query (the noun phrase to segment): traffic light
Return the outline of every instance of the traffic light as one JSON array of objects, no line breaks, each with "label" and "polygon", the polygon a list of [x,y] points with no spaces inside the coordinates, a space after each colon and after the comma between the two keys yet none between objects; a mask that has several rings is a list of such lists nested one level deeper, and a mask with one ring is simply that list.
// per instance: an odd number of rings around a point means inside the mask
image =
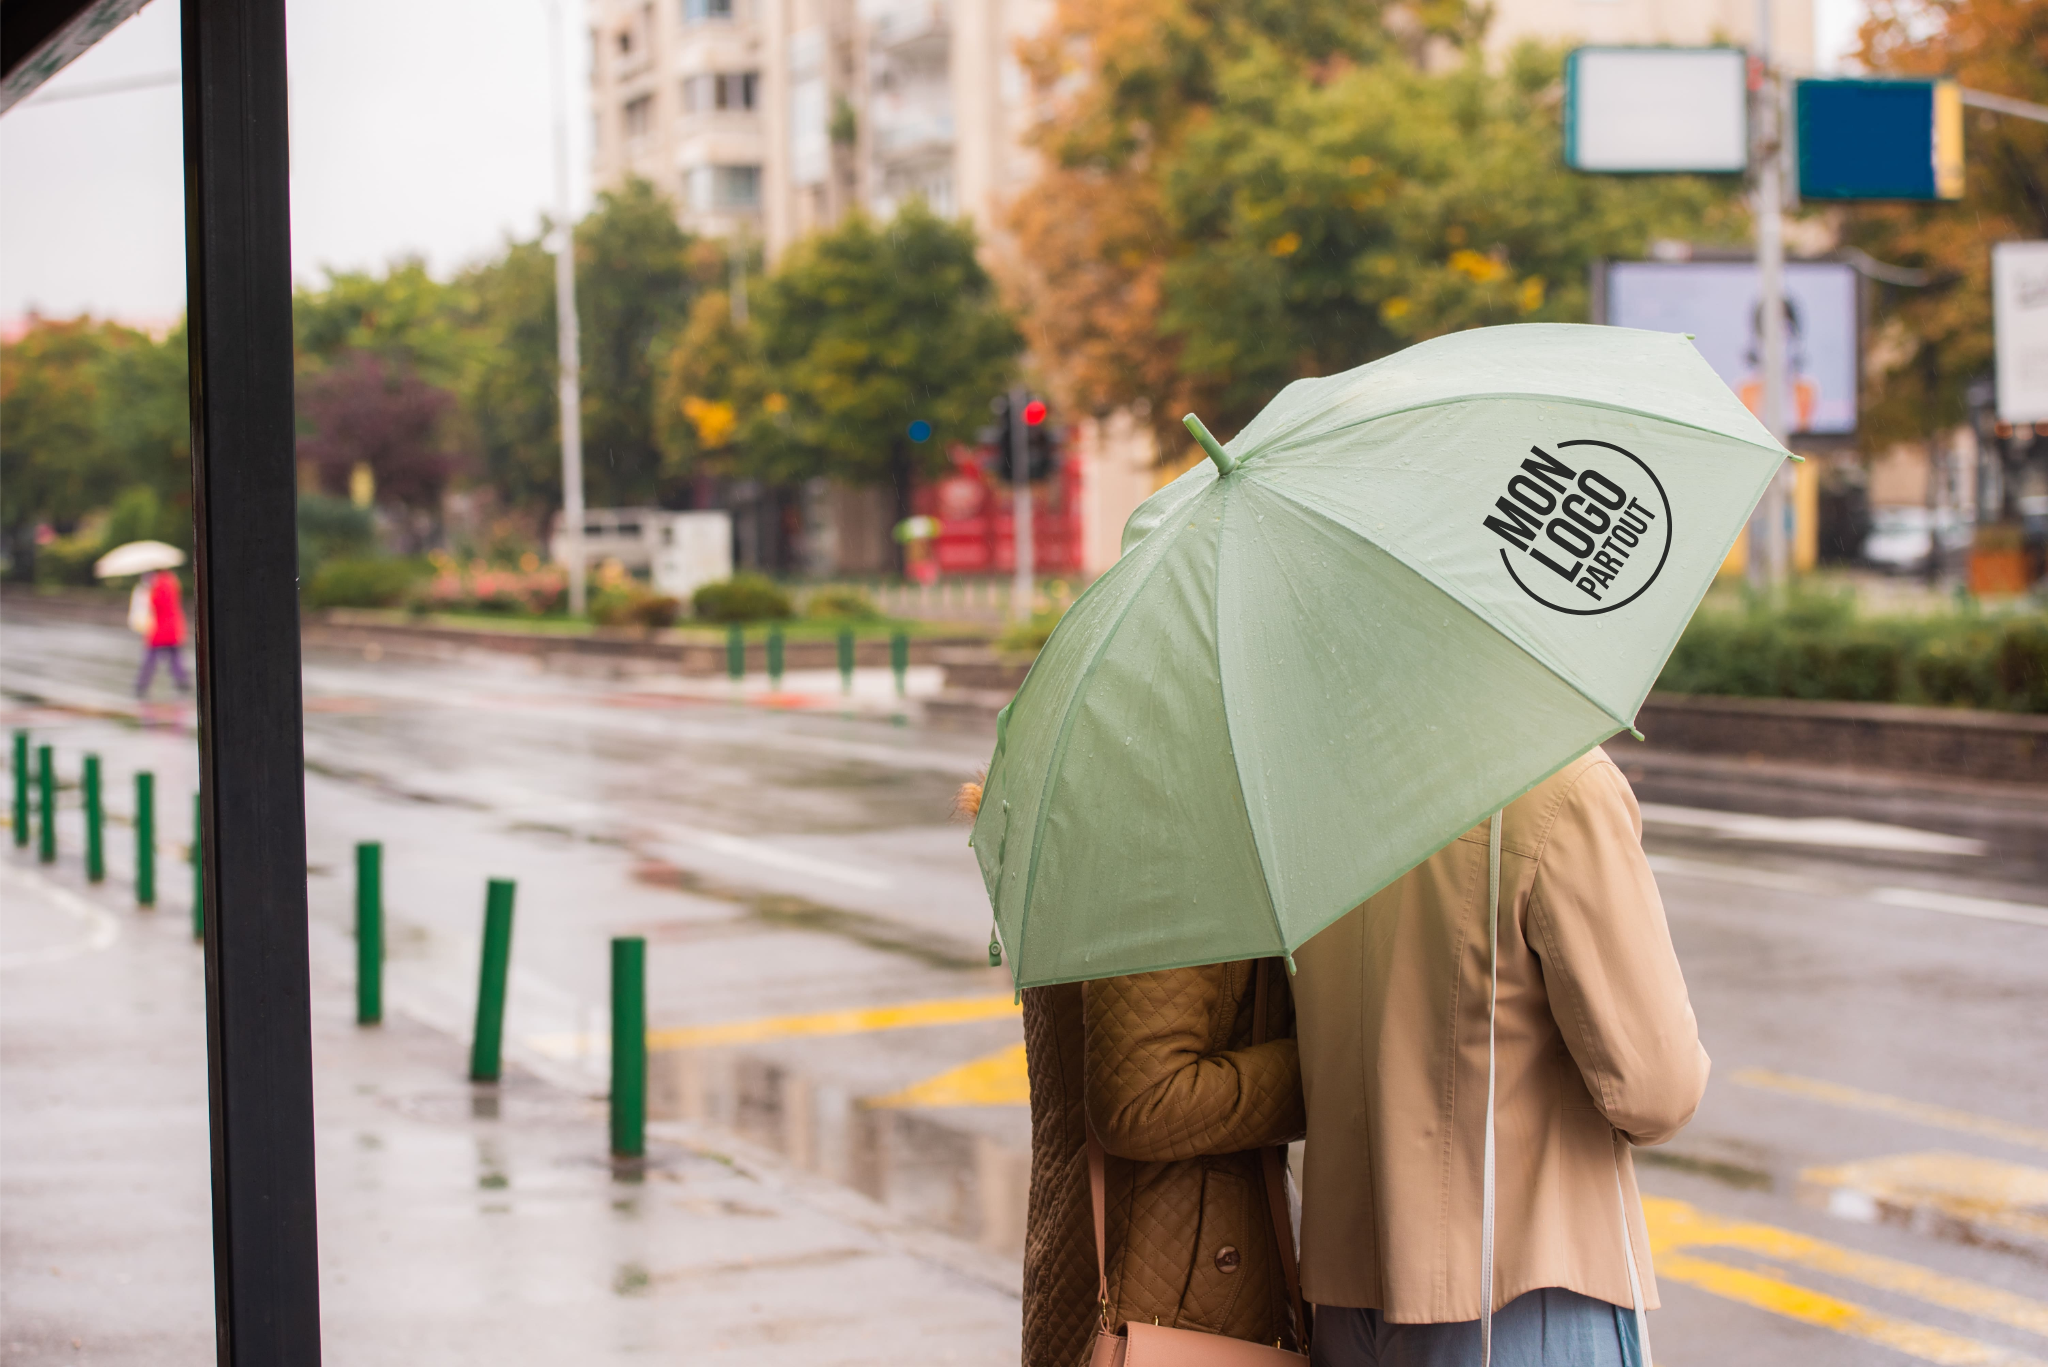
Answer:
[{"label": "traffic light", "polygon": [[[1035,398],[1025,402],[1022,413],[1026,444],[1027,481],[1035,484],[1048,478],[1057,470],[1059,456],[1058,441],[1048,421],[1047,404]],[[993,451],[990,474],[1001,483],[1012,483],[1015,465],[1013,441],[1016,427],[1011,421],[1011,397],[1005,393],[992,400],[990,406],[995,422],[981,434]]]}]

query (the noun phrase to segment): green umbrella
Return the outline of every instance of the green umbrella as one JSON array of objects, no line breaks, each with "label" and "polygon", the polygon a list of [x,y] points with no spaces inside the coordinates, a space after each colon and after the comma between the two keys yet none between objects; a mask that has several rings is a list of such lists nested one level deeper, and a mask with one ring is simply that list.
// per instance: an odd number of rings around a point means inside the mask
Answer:
[{"label": "green umbrella", "polygon": [[1121,559],[1071,606],[1003,717],[972,837],[1014,980],[1022,986],[1285,954],[1456,836],[1631,722],[1677,638],[1786,453],[1682,336],[1607,327],[1523,324],[1453,334],[1339,375],[1293,383],[1227,445],[1188,421],[1211,458],[1150,497],[1129,520]]}]

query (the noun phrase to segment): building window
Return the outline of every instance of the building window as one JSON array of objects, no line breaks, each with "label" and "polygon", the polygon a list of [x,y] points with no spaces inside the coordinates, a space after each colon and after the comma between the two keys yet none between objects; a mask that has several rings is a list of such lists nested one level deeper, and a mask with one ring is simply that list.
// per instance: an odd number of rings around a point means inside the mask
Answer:
[{"label": "building window", "polygon": [[651,96],[644,95],[626,102],[623,112],[625,137],[630,141],[644,138],[651,131],[653,101]]},{"label": "building window", "polygon": [[698,24],[714,21],[730,21],[733,17],[733,0],[682,0],[683,16],[685,24]]},{"label": "building window", "polygon": [[700,212],[725,211],[751,211],[760,208],[761,168],[757,165],[707,165],[693,168],[687,174],[688,198],[692,208]]},{"label": "building window", "polygon": [[751,111],[755,109],[758,86],[758,74],[753,72],[737,73],[705,73],[685,78],[682,84],[684,111],[691,114],[708,113],[716,111]]}]

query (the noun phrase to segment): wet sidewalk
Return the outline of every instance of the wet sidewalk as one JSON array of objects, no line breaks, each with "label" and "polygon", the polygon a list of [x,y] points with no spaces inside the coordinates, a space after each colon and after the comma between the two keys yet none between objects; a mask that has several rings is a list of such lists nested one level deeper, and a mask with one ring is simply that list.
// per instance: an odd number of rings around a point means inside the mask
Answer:
[{"label": "wet sidewalk", "polygon": [[[605,1155],[605,1104],[577,1074],[509,1070],[504,1085],[482,1089],[464,1082],[465,1044],[400,1014],[368,1031],[352,1026],[346,964],[316,935],[313,987],[324,1336],[330,1364],[540,1364],[664,1360],[709,1364],[1013,1363],[1019,1316],[1014,1262],[917,1225],[840,1185],[683,1122],[654,1125],[644,1172],[617,1172]],[[0,1357],[9,1363],[195,1364],[213,1360],[202,966],[182,904],[137,913],[117,881],[94,890],[63,863],[49,871],[10,847],[0,863]]]}]

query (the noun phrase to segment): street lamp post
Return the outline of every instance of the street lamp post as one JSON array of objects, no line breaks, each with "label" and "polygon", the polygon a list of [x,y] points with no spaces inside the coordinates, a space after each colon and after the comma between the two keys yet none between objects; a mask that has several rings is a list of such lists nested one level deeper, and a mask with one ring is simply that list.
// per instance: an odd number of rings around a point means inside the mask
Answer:
[{"label": "street lamp post", "polygon": [[[580,618],[586,610],[585,518],[580,410],[579,334],[575,295],[573,221],[571,209],[568,100],[561,53],[551,63],[554,98],[554,143],[556,210],[552,239],[555,263],[558,357],[558,387],[562,456],[562,529],[567,561],[569,614]],[[551,0],[549,11],[554,46],[563,44],[563,27],[559,0]]]}]

